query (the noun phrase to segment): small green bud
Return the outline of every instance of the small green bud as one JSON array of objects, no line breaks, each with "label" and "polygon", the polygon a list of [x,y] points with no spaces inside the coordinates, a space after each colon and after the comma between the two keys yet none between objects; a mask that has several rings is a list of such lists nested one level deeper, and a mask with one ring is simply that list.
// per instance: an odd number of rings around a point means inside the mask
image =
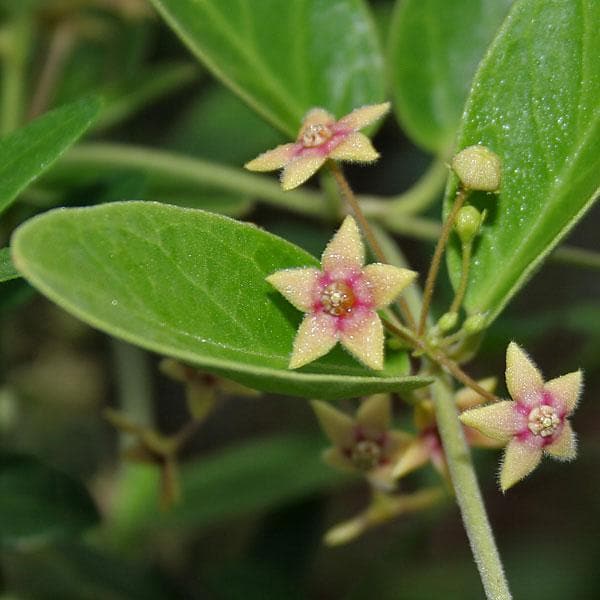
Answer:
[{"label": "small green bud", "polygon": [[473,335],[480,332],[484,329],[485,325],[485,319],[484,315],[480,314],[474,314],[466,319],[463,326],[465,331],[470,335]]},{"label": "small green bud", "polygon": [[458,315],[457,312],[447,312],[440,318],[437,324],[439,329],[443,333],[449,331],[455,327],[458,319]]},{"label": "small green bud", "polygon": [[482,214],[473,206],[468,205],[461,208],[458,213],[455,224],[455,229],[463,244],[470,243],[478,232],[483,221]]},{"label": "small green bud", "polygon": [[461,181],[464,187],[468,189],[490,192],[495,192],[499,191],[501,180],[501,161],[499,156],[486,147],[481,145],[474,145],[464,149],[454,156],[451,166]]}]

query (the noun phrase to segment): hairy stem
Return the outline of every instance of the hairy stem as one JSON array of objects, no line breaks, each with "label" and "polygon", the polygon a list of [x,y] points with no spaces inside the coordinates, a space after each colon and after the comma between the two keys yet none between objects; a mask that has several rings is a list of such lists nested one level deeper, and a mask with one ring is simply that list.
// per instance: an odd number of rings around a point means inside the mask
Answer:
[{"label": "hairy stem", "polygon": [[414,348],[425,354],[434,362],[443,367],[459,381],[479,394],[487,400],[491,402],[499,402],[499,398],[481,386],[471,377],[454,361],[450,358],[442,351],[438,349],[430,347],[410,330],[400,325],[384,320],[384,326],[392,333],[405,340]]},{"label": "hairy stem", "polygon": [[434,253],[425,284],[423,299],[423,306],[420,317],[417,331],[419,336],[423,334],[440,266],[442,257],[455,221],[457,215],[464,202],[468,192],[461,186],[458,191],[450,212],[442,228]]},{"label": "hairy stem", "polygon": [[[350,207],[359,222],[360,226],[369,246],[373,252],[378,261],[385,263],[389,262],[380,246],[372,229],[362,210],[360,205],[356,197],[338,164],[333,161],[329,161],[328,165],[339,188],[342,196]],[[411,329],[414,329],[416,325],[407,302],[402,296],[397,301],[402,316]]]},{"label": "hairy stem", "polygon": [[432,397],[434,402],[438,427],[442,441],[463,522],[486,595],[489,600],[511,600],[511,595],[483,501],[469,451],[458,416],[451,385],[443,378],[437,378],[432,385]]}]

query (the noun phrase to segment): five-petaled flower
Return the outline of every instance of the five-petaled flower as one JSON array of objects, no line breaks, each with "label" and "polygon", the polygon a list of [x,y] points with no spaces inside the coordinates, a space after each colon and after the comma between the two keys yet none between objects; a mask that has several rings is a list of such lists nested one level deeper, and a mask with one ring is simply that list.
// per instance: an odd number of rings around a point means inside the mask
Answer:
[{"label": "five-petaled flower", "polygon": [[277,271],[266,278],[289,302],[306,314],[295,337],[289,368],[295,369],[307,364],[328,353],[339,341],[352,355],[369,368],[383,370],[384,354],[384,336],[382,323],[376,311],[390,304],[406,286],[412,282],[416,275],[415,271],[377,263],[363,267],[365,258],[363,245],[357,225],[349,215],[325,249],[322,256],[322,272],[316,268],[294,268]]},{"label": "five-petaled flower", "polygon": [[281,182],[284,190],[290,190],[302,184],[308,179],[329,159],[367,163],[376,160],[379,156],[367,136],[358,131],[385,115],[390,107],[390,102],[380,104],[370,105],[356,109],[347,115],[336,121],[330,113],[321,108],[315,108],[308,112],[303,121],[296,142],[281,145],[260,155],[246,164],[245,168],[254,171],[270,171],[282,168]]},{"label": "five-petaled flower", "polygon": [[568,418],[576,407],[582,386],[582,371],[575,371],[545,383],[539,370],[518,345],[512,342],[507,348],[506,383],[513,401],[503,401],[467,411],[461,415],[462,423],[477,429],[486,435],[507,443],[500,475],[500,487],[505,491],[527,475],[538,465],[544,453],[561,460],[570,460],[576,457],[576,439]]},{"label": "five-petaled flower", "polygon": [[390,429],[391,421],[391,401],[388,394],[376,394],[365,399],[361,404],[354,419],[324,402],[314,400],[312,405],[321,427],[334,446],[323,451],[323,459],[329,465],[340,470],[365,474],[376,487],[383,489],[389,489],[393,487],[391,471],[395,459],[410,438],[408,434]]}]

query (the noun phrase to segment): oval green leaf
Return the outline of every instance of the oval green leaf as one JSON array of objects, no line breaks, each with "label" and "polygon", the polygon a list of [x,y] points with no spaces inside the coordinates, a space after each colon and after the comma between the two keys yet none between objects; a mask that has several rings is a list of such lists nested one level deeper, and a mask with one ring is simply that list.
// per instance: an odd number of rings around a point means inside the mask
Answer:
[{"label": "oval green leaf", "polygon": [[300,371],[287,370],[293,339],[302,315],[266,283],[265,276],[284,267],[318,266],[318,261],[305,251],[254,226],[206,212],[153,203],[129,202],[79,209],[59,209],[34,218],[20,227],[12,238],[13,260],[19,272],[44,294],[86,322],[110,334],[159,353],[179,358],[260,390],[300,396],[334,399],[418,387],[431,382],[427,378],[406,376],[408,365],[405,353],[389,354],[384,372],[368,371],[339,349]]},{"label": "oval green leaf", "polygon": [[397,4],[389,34],[389,59],[395,110],[404,129],[417,144],[437,154],[445,154],[449,151],[455,136],[473,76],[480,61],[507,13],[512,0],[403,0]]},{"label": "oval green leaf", "polygon": [[[595,0],[576,2],[548,2],[544,0],[523,0],[516,3],[476,76],[458,139],[458,150],[473,144],[484,144],[500,156],[503,163],[501,192],[498,197],[473,194],[472,201],[480,208],[488,208],[488,215],[475,248],[465,305],[469,313],[485,313],[489,322],[495,318],[514,294],[521,288],[551,249],[560,241],[592,204],[600,189],[600,40],[596,30],[600,17],[600,3]],[[453,285],[457,286],[460,278],[460,252],[456,243],[447,255]],[[456,192],[456,181],[451,181],[446,194],[446,211]]]},{"label": "oval green leaf", "polygon": [[322,106],[339,117],[358,106],[382,101],[384,93],[383,62],[372,20],[362,0],[295,0],[289,3],[278,0],[240,0],[223,2],[219,0],[152,0],[153,4],[190,50],[219,78],[267,120],[290,136],[295,136],[303,116],[311,107]]},{"label": "oval green leaf", "polygon": [[90,495],[82,484],[63,473],[29,456],[12,454],[0,454],[0,461],[0,547],[25,542],[54,540],[79,534],[86,529],[97,524],[99,515]]},{"label": "oval green leaf", "polygon": [[86,98],[52,111],[40,117],[28,125],[0,139],[0,214],[9,206],[22,190],[53,164],[89,127],[98,115],[101,107],[100,102],[97,98]]}]

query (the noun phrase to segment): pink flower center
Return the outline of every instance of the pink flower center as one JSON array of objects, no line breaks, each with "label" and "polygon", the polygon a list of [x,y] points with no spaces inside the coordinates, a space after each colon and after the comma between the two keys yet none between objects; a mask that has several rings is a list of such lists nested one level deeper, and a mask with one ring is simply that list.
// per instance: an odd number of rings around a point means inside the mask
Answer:
[{"label": "pink flower center", "polygon": [[320,300],[324,312],[337,317],[350,314],[355,306],[357,301],[353,290],[348,284],[342,281],[336,281],[326,286],[321,293]]},{"label": "pink flower center", "polygon": [[333,133],[327,125],[321,124],[309,124],[302,132],[300,136],[300,141],[305,148],[311,148],[320,146],[332,137]]},{"label": "pink flower center", "polygon": [[545,438],[553,435],[559,426],[561,421],[554,407],[547,405],[541,405],[531,410],[528,419],[528,429],[535,435]]}]

